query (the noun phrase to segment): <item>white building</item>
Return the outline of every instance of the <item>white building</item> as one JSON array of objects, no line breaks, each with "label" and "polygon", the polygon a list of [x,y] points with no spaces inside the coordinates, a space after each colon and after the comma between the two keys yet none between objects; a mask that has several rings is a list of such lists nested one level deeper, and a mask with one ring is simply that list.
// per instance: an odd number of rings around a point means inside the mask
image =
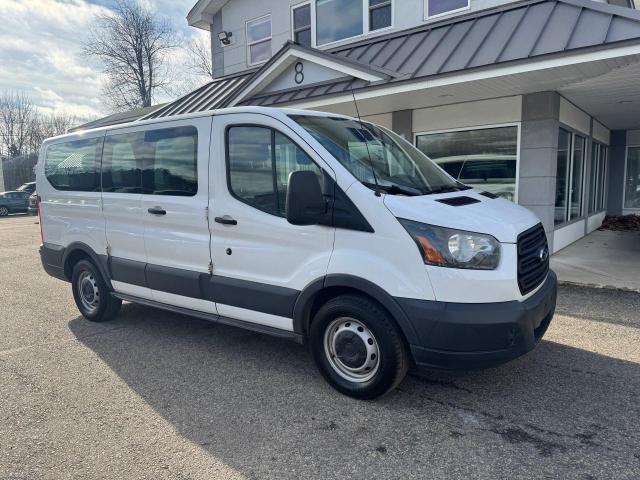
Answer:
[{"label": "white building", "polygon": [[404,135],[461,181],[511,199],[533,210],[542,220],[554,252],[599,227],[606,213],[640,212],[640,15],[631,0],[611,1],[624,7],[587,0],[310,0],[199,0],[188,15],[189,25],[211,31],[212,55],[216,76],[211,83],[143,118],[150,118],[236,105],[286,106],[356,114],[356,101],[360,115]]}]

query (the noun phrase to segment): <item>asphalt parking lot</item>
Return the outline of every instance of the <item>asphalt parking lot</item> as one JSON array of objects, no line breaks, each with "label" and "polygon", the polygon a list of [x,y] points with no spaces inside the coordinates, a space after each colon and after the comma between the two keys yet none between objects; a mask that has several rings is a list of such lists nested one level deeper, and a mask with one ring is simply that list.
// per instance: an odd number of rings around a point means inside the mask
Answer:
[{"label": "asphalt parking lot", "polygon": [[478,372],[412,374],[391,394],[375,402],[358,402],[334,392],[317,373],[305,346],[128,303],[117,320],[107,324],[92,324],[79,317],[68,285],[45,275],[36,252],[41,239],[35,217],[0,218],[0,479],[150,479],[421,478],[491,478],[640,479],[640,294],[561,287],[557,314],[544,340],[534,352],[505,366]]}]

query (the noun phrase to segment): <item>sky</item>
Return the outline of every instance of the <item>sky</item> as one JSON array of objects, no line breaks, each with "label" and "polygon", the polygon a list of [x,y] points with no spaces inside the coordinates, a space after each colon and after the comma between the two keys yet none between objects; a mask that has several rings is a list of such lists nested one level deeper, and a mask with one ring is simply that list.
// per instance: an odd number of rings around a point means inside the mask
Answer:
[{"label": "sky", "polygon": [[[111,112],[101,99],[101,86],[102,78],[99,62],[82,54],[82,44],[94,19],[114,5],[112,0],[0,0],[0,91],[23,91],[44,113],[65,112],[86,119],[98,118]],[[141,0],[159,14],[166,17],[175,27],[182,40],[205,33],[188,26],[185,16],[197,0]],[[171,61],[178,65],[181,60],[181,53],[176,51]],[[165,95],[156,100],[163,101],[172,99]]]}]

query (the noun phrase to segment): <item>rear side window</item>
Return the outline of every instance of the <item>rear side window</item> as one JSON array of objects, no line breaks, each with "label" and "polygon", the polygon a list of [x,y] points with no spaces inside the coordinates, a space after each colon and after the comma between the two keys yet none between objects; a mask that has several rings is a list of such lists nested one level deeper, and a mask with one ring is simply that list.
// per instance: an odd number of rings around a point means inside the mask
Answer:
[{"label": "rear side window", "polygon": [[139,193],[157,195],[192,196],[197,193],[197,150],[198,140],[196,127],[178,127],[126,134],[106,136],[102,168],[102,187],[104,192],[131,193]]},{"label": "rear side window", "polygon": [[52,145],[47,148],[45,162],[45,175],[49,182],[56,190],[93,192],[100,190],[99,179],[99,164],[103,141],[102,137],[62,143]]},{"label": "rear side window", "polygon": [[313,171],[321,181],[321,170],[305,152],[286,136],[270,128],[255,126],[234,126],[227,130],[228,183],[230,191],[237,199],[267,213],[279,216],[285,216],[286,196],[289,176],[293,171],[308,170]]}]

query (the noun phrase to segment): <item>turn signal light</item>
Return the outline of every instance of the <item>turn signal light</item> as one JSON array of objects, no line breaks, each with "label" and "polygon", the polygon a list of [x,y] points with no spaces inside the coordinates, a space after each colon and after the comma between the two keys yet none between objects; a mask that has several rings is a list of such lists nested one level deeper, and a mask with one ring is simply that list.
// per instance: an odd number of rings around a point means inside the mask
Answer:
[{"label": "turn signal light", "polygon": [[416,237],[421,247],[423,254],[425,262],[426,261],[430,264],[438,265],[442,265],[446,264],[446,260],[437,250],[426,237],[421,236],[417,235]]}]

